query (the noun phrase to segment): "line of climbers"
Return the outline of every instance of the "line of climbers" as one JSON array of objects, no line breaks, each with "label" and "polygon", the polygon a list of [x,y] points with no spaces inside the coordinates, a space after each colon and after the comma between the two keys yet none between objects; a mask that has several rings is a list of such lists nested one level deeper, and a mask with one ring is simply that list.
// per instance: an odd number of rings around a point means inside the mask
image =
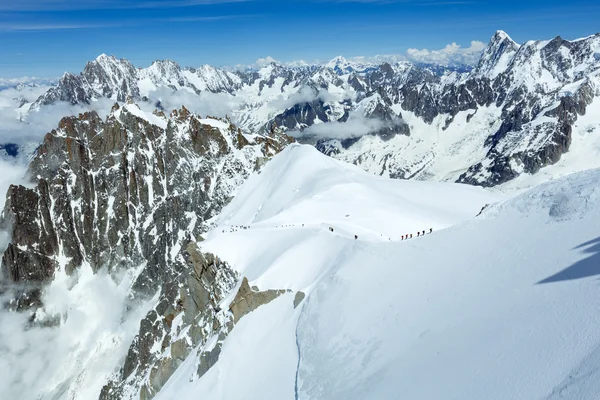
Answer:
[{"label": "line of climbers", "polygon": [[[402,240],[406,240],[411,239],[413,238],[413,234],[405,234],[407,235],[402,235]],[[421,231],[418,231],[417,233],[417,237],[424,236],[425,236],[426,232],[425,230]],[[430,234],[434,231],[432,230],[434,229],[430,228],[429,233]]]},{"label": "line of climbers", "polygon": [[[237,232],[239,230],[245,230],[250,229],[250,226],[242,225],[233,225],[229,227],[229,233]],[[224,229],[223,228],[222,233],[226,233],[226,229]]]},{"label": "line of climbers", "polygon": [[[407,235],[402,235],[402,240],[406,240],[414,238],[412,234],[405,234]],[[425,230],[421,231],[418,231],[417,233],[417,237],[424,236],[425,236],[426,232]],[[333,227],[329,227],[329,231],[334,232],[334,231]],[[355,234],[354,237],[355,241],[356,240],[358,239],[358,235]],[[434,229],[430,228],[429,233],[430,234],[434,231],[432,230]]]},{"label": "line of climbers", "polygon": [[[248,229],[251,227],[242,225],[240,226],[232,226],[230,227],[230,231],[231,233],[235,232],[239,229]],[[404,240],[412,239],[413,238],[413,234],[411,234],[401,235],[401,239]],[[426,232],[425,230],[421,231],[417,231],[417,237],[424,236],[425,236]],[[290,225],[283,225],[280,227],[291,227],[295,226],[292,224],[288,224]],[[329,232],[334,232],[334,228],[333,227],[329,227]],[[359,236],[355,234],[353,239],[357,240]],[[434,231],[431,227],[428,234],[430,234]],[[227,231],[223,228],[222,233],[224,233]],[[280,226],[276,226],[277,229]],[[304,227],[304,224],[301,225]]]}]

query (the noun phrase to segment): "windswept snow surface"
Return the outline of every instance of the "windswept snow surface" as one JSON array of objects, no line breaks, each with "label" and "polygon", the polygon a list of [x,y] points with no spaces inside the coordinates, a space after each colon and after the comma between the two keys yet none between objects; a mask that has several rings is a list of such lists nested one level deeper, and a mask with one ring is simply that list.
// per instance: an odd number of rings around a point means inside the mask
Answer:
[{"label": "windswept snow surface", "polygon": [[[358,168],[323,155],[310,145],[292,145],[274,158],[260,175],[253,176],[242,188],[231,204],[226,207],[215,222],[218,226],[201,245],[203,249],[217,254],[231,263],[238,271],[263,289],[286,289],[303,290],[321,274],[356,235],[364,242],[387,242],[401,240],[402,235],[411,234],[432,228],[436,231],[469,219],[476,215],[484,205],[497,201],[499,197],[480,188],[456,184],[393,180],[373,176]],[[246,231],[238,226],[251,226]]]},{"label": "windswept snow surface", "polygon": [[[156,398],[270,399],[597,399],[600,392],[600,297],[597,276],[600,272],[600,169],[560,178],[488,208],[476,218],[480,206],[498,199],[480,189],[457,185],[383,180],[332,160],[302,146],[292,146],[278,156],[259,175],[251,178],[217,221],[219,225],[201,246],[222,256],[261,289],[276,288],[305,291],[307,298],[294,310],[291,292],[243,317],[225,341],[219,362],[200,379],[194,378],[196,356],[193,352]],[[400,234],[422,227],[436,226],[433,234],[403,242],[396,240]],[[246,224],[249,230],[232,227]]]},{"label": "windswept snow surface", "polygon": [[[596,356],[594,366],[584,361],[600,347],[600,300],[596,275],[600,272],[600,170],[573,176],[530,191],[491,210],[478,219],[446,231],[407,243],[364,246],[361,242],[344,255],[308,299],[301,315],[297,330],[300,355],[298,394],[303,399],[394,398],[421,399],[532,399],[555,398],[573,381],[576,387],[562,394],[569,399],[597,399],[600,391],[596,374],[600,371],[600,359]],[[576,380],[582,367],[587,370]]]}]

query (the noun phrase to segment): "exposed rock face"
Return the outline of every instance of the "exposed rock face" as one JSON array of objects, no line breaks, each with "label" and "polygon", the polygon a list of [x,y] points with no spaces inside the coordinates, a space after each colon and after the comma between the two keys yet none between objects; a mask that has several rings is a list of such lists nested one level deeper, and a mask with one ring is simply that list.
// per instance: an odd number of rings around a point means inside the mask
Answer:
[{"label": "exposed rock face", "polygon": [[178,265],[184,265],[179,252],[185,242],[195,239],[204,230],[203,221],[217,214],[239,186],[254,169],[259,158],[270,157],[289,143],[290,139],[275,132],[272,137],[244,136],[230,122],[213,119],[199,119],[184,108],[174,112],[170,118],[143,114],[136,105],[116,106],[105,121],[94,112],[62,119],[58,128],[48,134],[29,168],[34,187],[11,186],[8,192],[6,205],[0,221],[0,227],[10,231],[12,239],[2,258],[2,272],[14,289],[22,287],[15,297],[15,306],[20,309],[38,304],[40,287],[53,278],[56,269],[64,269],[68,274],[83,264],[96,271],[106,267],[109,271],[145,265],[134,286],[135,292],[146,295],[153,294]]},{"label": "exposed rock face", "polygon": [[[595,85],[588,81],[577,88],[576,92],[563,97],[556,97],[556,103],[532,116],[526,114],[526,108],[515,107],[508,115],[497,132],[486,140],[486,144],[489,148],[486,161],[476,164],[459,177],[459,182],[490,186],[506,182],[514,178],[523,172],[532,174],[536,173],[543,167],[558,162],[563,154],[569,150],[571,143],[572,126],[575,122],[578,116],[585,114],[587,105],[591,104],[595,94]],[[536,143],[536,146],[524,146],[522,140]],[[514,131],[521,132],[519,136],[515,139]],[[544,121],[540,123],[535,119],[540,119]]]},{"label": "exposed rock face", "polygon": [[258,288],[250,288],[247,278],[244,277],[240,287],[236,296],[229,307],[230,310],[233,315],[233,322],[236,323],[245,315],[261,306],[270,302],[287,291],[283,290],[276,290],[258,291]]},{"label": "exposed rock face", "polygon": [[[210,254],[201,253],[194,242],[203,240],[200,234],[208,228],[204,221],[217,214],[252,171],[293,140],[275,128],[266,135],[246,135],[227,119],[200,118],[183,107],[167,117],[161,112],[145,113],[129,101],[125,106],[115,105],[106,120],[92,112],[62,119],[57,129],[47,134],[29,167],[31,186],[10,186],[6,204],[0,220],[0,228],[10,232],[11,239],[2,257],[2,293],[8,291],[12,298],[9,307],[18,310],[32,310],[30,322],[43,326],[61,323],[61,319],[35,311],[42,307],[43,289],[60,272],[69,275],[81,268],[88,268],[95,272],[102,270],[117,275],[125,269],[136,271],[137,277],[129,293],[131,300],[148,300],[158,295],[158,300],[142,321],[137,335],[122,366],[102,390],[100,399],[148,399],[153,397],[193,349],[199,348],[199,374],[206,372],[218,359],[222,340],[244,314],[274,298],[271,292],[255,293],[243,285],[233,314],[226,306],[221,311],[220,304],[237,285],[239,279],[229,265]],[[210,338],[215,338],[210,348],[205,347]]]},{"label": "exposed rock face", "polygon": [[[219,304],[237,283],[237,276],[229,266],[212,255],[201,253],[193,242],[186,247],[187,268],[171,278],[162,288],[159,301],[141,322],[139,333],[133,342],[121,371],[103,389],[99,399],[150,399],[157,393],[194,348],[205,345],[209,339],[221,335],[223,339],[231,328],[231,318],[228,312],[219,309]],[[208,351],[200,363],[203,369],[208,370],[218,358],[218,351]]]},{"label": "exposed rock face", "polygon": [[[197,352],[197,371],[196,378],[200,378],[218,361],[223,342],[239,320],[250,312],[280,296],[286,290],[274,290],[260,291],[256,288],[250,288],[247,278],[243,278],[236,295],[228,308],[221,309],[220,305],[228,293],[236,286],[238,279],[235,273],[227,264],[211,254],[200,252],[195,243],[190,243],[186,248],[186,257],[190,268],[177,276],[162,288],[160,299],[156,305],[141,322],[139,334],[132,343],[123,367],[103,389],[99,399],[151,399],[156,395],[174,372],[193,351]],[[296,295],[295,306],[304,298]]]}]

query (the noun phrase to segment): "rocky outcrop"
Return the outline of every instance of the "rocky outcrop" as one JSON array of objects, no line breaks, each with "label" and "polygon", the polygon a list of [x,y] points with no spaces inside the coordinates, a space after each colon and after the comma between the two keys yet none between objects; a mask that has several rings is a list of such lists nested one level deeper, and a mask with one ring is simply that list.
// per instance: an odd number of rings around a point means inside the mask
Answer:
[{"label": "rocky outcrop", "polygon": [[251,172],[293,141],[275,127],[265,135],[247,135],[227,119],[196,116],[184,107],[165,116],[162,112],[146,113],[130,100],[123,106],[115,104],[109,116],[104,119],[94,112],[63,118],[57,129],[47,134],[28,169],[31,184],[26,187],[14,185],[9,188],[5,207],[0,218],[0,229],[10,232],[10,240],[2,257],[0,294],[10,299],[8,306],[19,311],[31,310],[30,324],[50,329],[63,321],[44,308],[43,296],[46,285],[59,274],[70,275],[82,268],[89,268],[94,272],[107,271],[116,277],[128,270],[135,278],[127,299],[136,304],[158,299],[140,323],[139,331],[121,367],[102,390],[101,399],[152,398],[193,350],[199,351],[199,375],[216,363],[222,341],[241,316],[274,298],[271,291],[254,293],[243,280],[234,313],[221,302],[239,284],[239,278],[227,263],[199,250],[195,243],[204,239],[199,235],[210,227],[204,222],[219,213]]},{"label": "rocky outcrop", "polygon": [[[169,118],[153,115],[145,116],[134,104],[121,107],[116,105],[105,121],[94,112],[62,119],[57,129],[47,134],[29,168],[29,175],[33,182],[31,187],[11,186],[0,222],[0,227],[10,232],[12,238],[2,258],[2,273],[16,292],[13,306],[21,309],[39,304],[40,289],[59,270],[69,274],[83,264],[95,271],[105,268],[111,271],[145,265],[134,286],[137,294],[152,295],[182,262],[180,252],[185,241],[194,240],[205,228],[203,221],[217,214],[244,180],[254,169],[258,158],[270,157],[287,145],[291,139],[276,132],[271,136],[255,136],[246,138],[228,120],[200,119],[183,108]],[[239,134],[246,140],[240,144]]]},{"label": "rocky outcrop", "polygon": [[[201,253],[195,243],[188,243],[185,253],[187,267],[162,286],[160,297],[156,305],[141,322],[139,332],[131,346],[122,368],[102,390],[100,399],[128,399],[133,398],[150,399],[159,391],[169,378],[195,348],[205,346],[208,340],[214,337],[225,337],[232,327],[231,318],[228,312],[220,309],[220,304],[237,283],[236,273],[224,262],[210,253]],[[200,363],[203,369],[208,370],[218,358],[218,353],[214,350],[207,351]]]},{"label": "rocky outcrop", "polygon": [[233,316],[233,322],[236,323],[244,316],[261,306],[270,302],[287,291],[284,290],[273,290],[261,291],[256,287],[250,288],[247,278],[244,277],[237,293],[229,308]]},{"label": "rocky outcrop", "polygon": [[[586,114],[586,108],[594,99],[594,84],[588,81],[577,88],[575,92],[560,97],[555,105],[539,111],[532,116],[527,114],[527,105],[518,106],[507,112],[504,121],[496,132],[486,140],[486,144],[489,148],[486,165],[482,162],[473,166],[459,177],[458,182],[486,186],[492,186],[504,183],[516,177],[521,173],[535,174],[543,167],[554,164],[560,160],[562,155],[569,150],[572,139],[572,127],[578,117]],[[534,142],[538,145],[524,148],[521,141],[516,140],[514,132],[522,132],[530,142]],[[535,123],[536,118],[546,119],[541,123]]]},{"label": "rocky outcrop", "polygon": [[[284,290],[274,290],[260,291],[257,287],[250,288],[247,278],[243,278],[231,303],[227,306],[223,306],[223,301],[238,282],[238,277],[228,264],[210,253],[202,253],[194,242],[187,244],[185,253],[188,269],[163,286],[158,303],[141,322],[139,332],[131,345],[129,352],[122,368],[102,390],[100,400],[137,399],[148,400],[155,396],[185,359],[195,351],[196,363],[196,379],[200,378],[218,361],[224,340],[242,317],[288,292]],[[299,291],[294,300],[294,308],[303,300],[304,294]]]}]

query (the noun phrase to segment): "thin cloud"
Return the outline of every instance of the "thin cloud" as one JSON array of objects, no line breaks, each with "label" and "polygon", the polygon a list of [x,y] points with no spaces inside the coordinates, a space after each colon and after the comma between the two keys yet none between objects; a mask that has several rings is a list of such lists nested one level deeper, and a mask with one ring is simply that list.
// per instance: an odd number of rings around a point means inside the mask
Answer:
[{"label": "thin cloud", "polygon": [[419,2],[415,4],[426,6],[448,5],[469,5],[476,4],[476,2],[470,1],[433,1],[429,2]]},{"label": "thin cloud", "polygon": [[39,31],[62,30],[89,29],[123,26],[124,25],[108,24],[79,24],[57,23],[6,23],[2,22],[0,25],[0,31],[18,32],[19,31]]},{"label": "thin cloud", "polygon": [[408,0],[320,0],[320,2],[350,3],[384,4],[404,3],[408,4],[423,5],[441,5],[459,5],[474,4],[477,2],[471,1],[459,1],[455,0],[443,1],[444,0],[436,1]]},{"label": "thin cloud", "polygon": [[177,23],[200,22],[211,22],[235,19],[256,17],[258,15],[218,15],[220,16],[190,17],[179,17],[156,19],[143,19],[114,22],[82,23],[63,23],[59,22],[55,23],[29,22],[4,22],[0,21],[0,31],[10,32],[27,31],[75,30],[80,29],[97,29],[151,25],[156,24]]},{"label": "thin cloud", "polygon": [[9,11],[13,12],[24,11],[59,11],[82,10],[113,9],[137,9],[187,7],[216,4],[245,2],[254,0],[190,0],[162,1],[158,0],[154,1],[144,1],[140,2],[116,0],[96,0],[86,1],[64,0],[20,0],[22,1],[0,3],[0,11]]}]

